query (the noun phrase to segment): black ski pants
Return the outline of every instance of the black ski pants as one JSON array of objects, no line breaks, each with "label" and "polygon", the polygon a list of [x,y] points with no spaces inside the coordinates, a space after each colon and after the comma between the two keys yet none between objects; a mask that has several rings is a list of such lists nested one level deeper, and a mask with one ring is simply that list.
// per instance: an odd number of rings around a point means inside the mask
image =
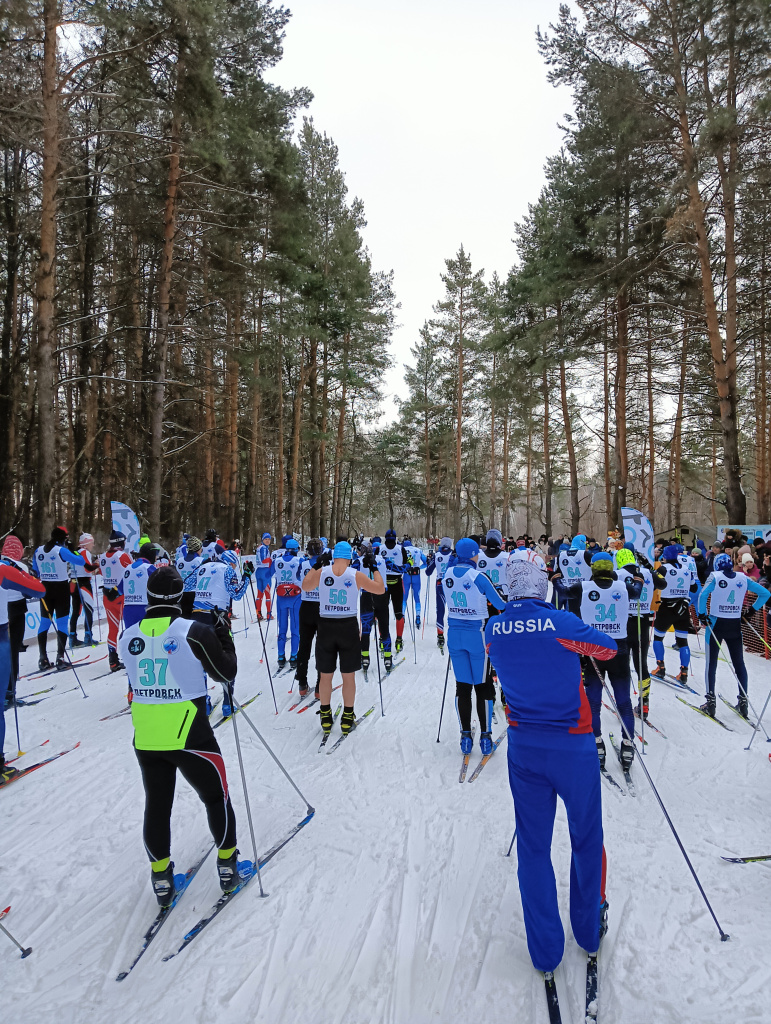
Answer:
[{"label": "black ski pants", "polygon": [[301,685],[307,686],[308,669],[314,638],[318,633],[320,603],[316,601],[301,601],[299,615],[299,647],[297,653],[296,678]]}]

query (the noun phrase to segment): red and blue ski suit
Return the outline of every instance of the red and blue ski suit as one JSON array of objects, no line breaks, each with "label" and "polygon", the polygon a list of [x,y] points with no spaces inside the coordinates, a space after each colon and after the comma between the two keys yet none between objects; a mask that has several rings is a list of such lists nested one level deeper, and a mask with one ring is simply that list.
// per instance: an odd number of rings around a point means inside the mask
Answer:
[{"label": "red and blue ski suit", "polygon": [[592,717],[584,686],[579,656],[591,656],[603,661],[612,658],[618,648],[613,640],[571,614],[541,600],[531,598],[510,600],[501,614],[490,619],[485,630],[486,648],[505,694],[507,703],[509,780],[516,810],[518,875],[528,947],[535,969],[552,972],[563,958],[564,935],[550,850],[558,795],[566,806],[572,852],[570,882],[570,916],[573,933],[580,947],[594,953],[599,947],[600,907],[604,899],[605,869],[599,763],[592,727]]}]

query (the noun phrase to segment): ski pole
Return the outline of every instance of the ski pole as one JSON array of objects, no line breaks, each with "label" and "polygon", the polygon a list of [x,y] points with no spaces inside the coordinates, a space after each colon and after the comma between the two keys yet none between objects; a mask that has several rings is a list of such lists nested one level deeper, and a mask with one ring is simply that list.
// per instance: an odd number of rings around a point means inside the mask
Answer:
[{"label": "ski pole", "polygon": [[381,717],[384,717],[384,711],[382,689],[382,684],[380,662],[379,641],[376,618],[373,617],[373,622],[376,652],[376,656],[378,671],[378,682],[380,695],[381,711]]},{"label": "ski pole", "polygon": [[425,613],[422,626],[422,631],[421,636],[424,638],[426,622],[429,613],[430,605],[430,596],[429,577],[426,575],[426,594],[424,602],[425,606]]},{"label": "ski pole", "polygon": [[744,750],[749,750],[762,721],[769,703],[771,700],[771,691],[770,691],[757,722],[754,729],[753,734],[748,745]]},{"label": "ski pole", "polygon": [[236,698],[233,696],[233,704],[235,708],[241,711],[247,723],[253,731],[291,785],[306,805],[308,814],[316,813],[314,809],[306,799],[289,774],[279,759],[267,743]]},{"label": "ski pole", "polygon": [[18,715],[18,709],[16,687],[17,680],[14,677],[13,684],[13,701],[16,731],[17,735],[17,756],[21,756],[22,754],[20,739],[20,735]]},{"label": "ski pole", "polygon": [[771,647],[749,621],[745,619],[745,623],[749,628],[758,638],[771,653]]},{"label": "ski pole", "polygon": [[83,694],[84,699],[88,697],[84,689],[76,671],[73,663],[69,654],[65,648],[64,653],[75,676],[77,682]]},{"label": "ski pole", "polygon": [[[239,736],[236,720],[236,715],[232,713],[231,718],[233,724],[236,747],[247,813],[248,821],[254,854],[254,864],[258,879],[261,899],[268,895],[263,889],[256,841],[246,781]],[[231,705],[234,701],[232,688],[234,680],[225,685],[225,691]]]},{"label": "ski pole", "polygon": [[[21,951],[21,959],[25,958],[33,952],[32,947],[23,947],[1,922],[0,924],[0,929]],[[10,907],[1,913],[0,912],[0,917],[5,916],[10,908]]]},{"label": "ski pole", "polygon": [[[749,700],[748,694],[746,689],[739,678],[732,661],[729,650],[723,650],[722,643],[715,635],[711,624],[706,627],[718,646],[718,650],[723,652],[726,656],[726,660],[736,680],[742,694],[747,702],[750,709],[757,719],[757,713],[754,707]],[[768,742],[771,742],[771,738],[768,734],[764,727],[761,726]],[[709,638],[707,638],[707,644],[709,644]]]},{"label": "ski pole", "polygon": [[436,742],[440,743],[440,735],[446,696],[446,692],[448,684],[449,671],[451,662],[451,658],[448,654],[448,660],[446,672],[441,710],[440,715],[439,727]]},{"label": "ski pole", "polygon": [[509,857],[513,848],[514,843],[516,838],[517,831],[515,827],[510,846],[508,851],[505,857]]},{"label": "ski pole", "polygon": [[[258,617],[257,622],[261,638],[264,658],[267,672],[274,701],[275,713],[278,714],[276,698],[269,665],[269,661],[266,648],[265,637],[262,631],[262,625]],[[253,596],[254,596],[253,585],[251,574],[249,580]],[[268,626],[269,629],[270,622]]]},{"label": "ski pole", "polygon": [[414,589],[411,584],[411,592],[413,608],[413,614],[412,618],[413,626],[413,640],[414,660],[414,664],[418,663],[417,662],[416,645],[416,627],[415,625],[416,621],[415,608]]},{"label": "ski pole", "polygon": [[[640,760],[640,765],[663,813],[709,912],[719,932],[721,941],[727,941],[730,936],[724,932],[712,908],[708,898],[669,814],[644,762]],[[613,695],[607,682],[603,681],[603,687],[621,724],[622,729],[628,739],[637,750],[634,737],[629,735],[628,731],[621,717]],[[590,657],[599,678],[601,677],[595,658]]]}]

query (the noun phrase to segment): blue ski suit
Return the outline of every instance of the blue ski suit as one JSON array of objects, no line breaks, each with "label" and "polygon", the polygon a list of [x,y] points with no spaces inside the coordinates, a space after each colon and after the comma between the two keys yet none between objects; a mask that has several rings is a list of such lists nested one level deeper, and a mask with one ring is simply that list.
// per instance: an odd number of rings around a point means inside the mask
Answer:
[{"label": "blue ski suit", "polygon": [[561,797],[566,807],[572,852],[570,878],[570,917],[574,938],[583,949],[594,953],[599,947],[600,908],[604,898],[605,872],[599,762],[592,732],[591,712],[582,679],[580,655],[608,661],[617,652],[614,640],[568,613],[540,599],[511,599],[502,613],[489,620],[485,630],[486,648],[505,694],[507,706],[509,783],[514,800],[517,832],[518,877],[529,953],[537,971],[554,971],[564,954],[564,931],[560,918],[551,847],[557,797]]}]

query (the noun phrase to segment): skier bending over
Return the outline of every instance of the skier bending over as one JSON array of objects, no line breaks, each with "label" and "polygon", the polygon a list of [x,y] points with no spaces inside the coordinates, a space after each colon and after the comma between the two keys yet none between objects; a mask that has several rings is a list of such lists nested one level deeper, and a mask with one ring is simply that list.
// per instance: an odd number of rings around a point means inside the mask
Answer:
[{"label": "skier bending over", "polygon": [[564,801],[568,817],[572,851],[570,879],[570,916],[573,933],[580,947],[594,954],[607,927],[607,902],[604,895],[606,863],[604,854],[599,764],[592,735],[591,714],[583,684],[579,654],[605,660],[616,654],[616,641],[563,610],[558,610],[546,602],[548,583],[546,573],[533,563],[512,560],[507,567],[510,599],[503,612],[489,621],[484,632],[488,652],[505,692],[507,708],[509,781],[516,810],[518,877],[529,953],[536,970],[553,973],[564,954],[564,933],[560,918],[551,847],[557,795]]},{"label": "skier bending over", "polygon": [[[712,572],[700,594],[698,603],[699,619],[706,626],[708,641],[708,662],[706,703],[700,708],[714,718],[716,709],[715,690],[716,669],[721,644],[727,648],[737,676],[739,687],[736,709],[743,718],[748,718],[748,699],[747,695],[748,677],[744,660],[741,630],[741,619],[764,606],[771,596],[768,590],[749,577],[735,572],[729,555],[722,553],[715,558]],[[754,604],[743,609],[744,596],[749,592],[757,595]],[[709,600],[709,614],[706,612]]]},{"label": "skier bending over", "polygon": [[237,669],[237,658],[225,610],[217,614],[214,626],[182,618],[180,604],[185,587],[177,569],[169,566],[157,570],[147,582],[148,607],[144,619],[126,629],[120,640],[120,653],[133,691],[132,712],[135,750],[145,790],[144,845],[151,863],[151,882],[160,907],[171,904],[175,891],[170,829],[177,768],[205,804],[210,831],[218,848],[217,868],[222,891],[229,892],[238,884],[236,822],[229,796],[224,762],[207,716],[207,675],[224,684],[226,700]]},{"label": "skier bending over", "polygon": [[472,706],[472,693],[476,693],[477,711],[481,727],[480,746],[483,755],[491,754],[492,750],[491,728],[495,689],[491,680],[485,681],[485,653],[482,632],[488,613],[488,603],[500,611],[505,607],[505,602],[486,575],[477,569],[479,546],[473,539],[467,537],[459,540],[456,546],[456,562],[446,570],[442,581],[448,616],[448,648],[456,681],[456,706],[461,732],[460,744],[462,753],[469,754],[474,746],[471,728]]},{"label": "skier bending over", "polygon": [[331,704],[332,680],[338,661],[343,681],[342,693],[344,708],[341,720],[341,731],[345,734],[351,731],[355,721],[354,705],[356,690],[355,673],[361,666],[360,638],[357,611],[359,590],[363,589],[373,594],[384,594],[386,584],[378,570],[373,578],[352,568],[353,552],[351,545],[345,541],[336,543],[333,553],[325,552],[317,564],[302,580],[302,590],[308,592],[318,589],[319,595],[319,621],[316,642],[316,665],[320,676],[319,687],[321,725],[324,733],[330,733],[333,723]]}]

